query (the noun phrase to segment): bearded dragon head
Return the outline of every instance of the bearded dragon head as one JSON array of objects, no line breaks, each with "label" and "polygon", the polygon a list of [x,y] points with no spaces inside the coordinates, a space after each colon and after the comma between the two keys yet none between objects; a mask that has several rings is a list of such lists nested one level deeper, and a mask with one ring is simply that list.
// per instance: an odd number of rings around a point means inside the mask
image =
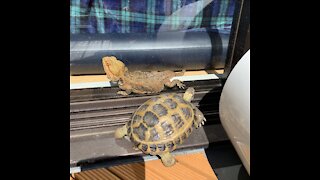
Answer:
[{"label": "bearded dragon head", "polygon": [[107,76],[110,81],[116,81],[120,80],[120,78],[124,76],[125,72],[128,70],[124,63],[119,60],[117,60],[117,58],[113,56],[107,56],[102,58],[102,62],[104,70]]}]

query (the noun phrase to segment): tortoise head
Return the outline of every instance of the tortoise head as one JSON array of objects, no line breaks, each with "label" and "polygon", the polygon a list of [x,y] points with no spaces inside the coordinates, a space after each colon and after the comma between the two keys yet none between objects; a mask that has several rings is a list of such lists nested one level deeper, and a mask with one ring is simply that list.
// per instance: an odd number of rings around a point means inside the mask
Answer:
[{"label": "tortoise head", "polygon": [[107,56],[102,58],[102,62],[104,70],[108,78],[112,81],[118,81],[122,76],[123,78],[124,74],[127,70],[127,69],[124,63],[116,58],[117,57],[111,56]]},{"label": "tortoise head", "polygon": [[184,100],[190,102],[193,100],[195,92],[195,89],[193,87],[189,87],[184,94],[183,97]]}]

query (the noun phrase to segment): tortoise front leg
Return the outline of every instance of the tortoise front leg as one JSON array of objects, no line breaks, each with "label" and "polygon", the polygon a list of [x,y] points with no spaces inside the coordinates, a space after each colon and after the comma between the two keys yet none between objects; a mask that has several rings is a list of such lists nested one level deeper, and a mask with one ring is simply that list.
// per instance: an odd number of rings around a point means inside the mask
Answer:
[{"label": "tortoise front leg", "polygon": [[165,165],[163,166],[169,167],[174,165],[176,161],[175,159],[170,152],[166,152],[166,153],[159,155],[163,164]]},{"label": "tortoise front leg", "polygon": [[127,96],[132,93],[132,87],[129,85],[125,83],[122,83],[120,80],[119,83],[119,88],[123,90],[122,91],[118,91],[117,94]]}]

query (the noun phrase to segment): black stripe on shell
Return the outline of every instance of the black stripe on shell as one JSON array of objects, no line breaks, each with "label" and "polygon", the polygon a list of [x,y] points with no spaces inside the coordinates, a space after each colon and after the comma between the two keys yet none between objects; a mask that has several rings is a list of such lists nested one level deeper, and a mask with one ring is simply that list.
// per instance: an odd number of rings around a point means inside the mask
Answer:
[{"label": "black stripe on shell", "polygon": [[192,131],[192,127],[190,127],[187,131],[188,134],[190,135]]},{"label": "black stripe on shell", "polygon": [[129,126],[127,129],[127,135],[130,136],[131,128]]},{"label": "black stripe on shell", "polygon": [[185,117],[185,119],[187,119],[191,118],[192,113],[190,108],[186,107],[187,108],[180,108],[183,113],[183,114]]},{"label": "black stripe on shell", "polygon": [[160,152],[161,151],[165,151],[166,147],[165,144],[158,144],[157,146]]},{"label": "black stripe on shell", "polygon": [[157,141],[161,138],[160,137],[158,133],[155,128],[152,128],[150,131],[150,136],[149,141]]},{"label": "black stripe on shell", "polygon": [[175,138],[175,144],[181,144],[181,142],[179,136],[176,140]]},{"label": "black stripe on shell", "polygon": [[153,111],[160,117],[166,115],[168,114],[166,113],[168,113],[166,108],[160,104],[155,104],[153,107]]},{"label": "black stripe on shell", "polygon": [[154,97],[150,99],[150,101],[155,102],[159,99],[161,98],[159,97]]},{"label": "black stripe on shell", "polygon": [[175,126],[177,129],[181,128],[184,124],[183,120],[182,120],[180,115],[178,114],[173,114],[171,117],[173,120],[175,124]]},{"label": "black stripe on shell", "polygon": [[137,122],[141,120],[142,117],[141,116],[136,114],[136,115],[133,116],[132,120],[132,124],[136,124]]},{"label": "black stripe on shell", "polygon": [[125,124],[126,126],[127,130],[127,134],[128,136],[131,131],[131,123],[133,122],[129,121]]},{"label": "black stripe on shell", "polygon": [[188,104],[180,95],[176,94],[173,96],[179,103]]},{"label": "black stripe on shell", "polygon": [[162,96],[167,98],[168,97],[172,94],[168,93],[165,93],[163,94],[162,95]]},{"label": "black stripe on shell", "polygon": [[139,142],[135,141],[133,137],[131,135],[130,138],[131,142],[133,142],[134,146],[138,147],[140,144]]},{"label": "black stripe on shell", "polygon": [[174,109],[177,107],[177,103],[171,99],[167,99],[164,101],[164,105],[165,103],[169,108]]},{"label": "black stripe on shell", "polygon": [[137,127],[133,128],[133,133],[137,134],[140,140],[145,140],[145,133],[147,130],[147,129],[142,123]]},{"label": "black stripe on shell", "polygon": [[134,146],[138,147],[140,144],[140,143],[134,140],[132,140],[132,141],[134,145]]},{"label": "black stripe on shell", "polygon": [[165,135],[168,136],[170,136],[173,132],[174,134],[174,130],[171,124],[169,124],[165,121],[161,123],[161,128],[162,126]]},{"label": "black stripe on shell", "polygon": [[138,108],[137,112],[140,111],[138,112],[145,111],[148,107],[150,105],[147,104],[143,104]]},{"label": "black stripe on shell", "polygon": [[184,133],[186,137],[190,137],[188,136],[191,135],[186,132]]},{"label": "black stripe on shell", "polygon": [[155,144],[151,144],[150,146],[150,150],[153,152],[154,152],[158,149],[157,148]]},{"label": "black stripe on shell", "polygon": [[156,123],[157,125],[159,121],[157,116],[153,113],[149,111],[147,111],[144,116],[143,119],[143,120],[146,124],[148,127],[152,127],[156,125]]},{"label": "black stripe on shell", "polygon": [[185,133],[182,133],[181,137],[182,141],[183,139],[187,139],[185,138],[187,137]]},{"label": "black stripe on shell", "polygon": [[167,143],[166,146],[169,150],[173,150],[174,146],[174,143],[171,141]]},{"label": "black stripe on shell", "polygon": [[141,147],[142,151],[147,151],[148,149],[148,145],[144,144],[143,143]]}]

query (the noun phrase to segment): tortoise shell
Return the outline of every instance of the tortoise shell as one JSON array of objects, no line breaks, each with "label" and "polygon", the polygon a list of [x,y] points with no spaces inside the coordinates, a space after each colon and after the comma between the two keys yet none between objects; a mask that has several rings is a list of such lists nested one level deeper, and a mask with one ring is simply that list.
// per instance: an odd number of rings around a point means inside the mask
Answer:
[{"label": "tortoise shell", "polygon": [[131,119],[127,124],[128,130],[128,135],[135,145],[146,154],[156,155],[161,154],[165,152],[170,152],[176,149],[177,145],[182,143],[184,139],[188,137],[191,134],[194,117],[194,112],[193,107],[190,102],[185,101],[180,95],[173,93],[171,94],[163,94],[152,98],[141,105],[133,115]]}]

